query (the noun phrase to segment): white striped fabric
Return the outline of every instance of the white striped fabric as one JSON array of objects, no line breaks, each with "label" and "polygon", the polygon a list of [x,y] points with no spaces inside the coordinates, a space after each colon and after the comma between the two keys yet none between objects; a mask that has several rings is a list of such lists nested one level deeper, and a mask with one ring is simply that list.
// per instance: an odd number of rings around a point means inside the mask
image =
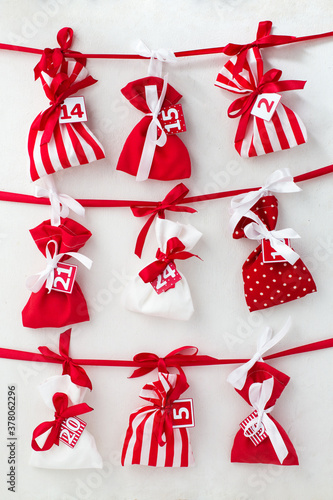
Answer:
[{"label": "white striped fabric", "polygon": [[[105,155],[103,147],[94,135],[83,122],[61,124],[57,123],[53,132],[51,139],[48,143],[41,145],[42,131],[30,129],[28,140],[28,149],[30,160],[30,175],[33,182],[42,176],[48,175],[67,168],[92,162],[96,160],[103,159]],[[77,62],[73,61],[68,61],[66,65],[67,74],[70,78],[71,84],[79,82],[88,76],[88,72],[84,66]],[[46,73],[42,73],[41,78],[44,90],[47,94],[48,89],[52,90],[52,86],[53,78],[49,77]]]},{"label": "white striped fabric", "polygon": [[[280,101],[270,121],[266,121],[251,114],[246,129],[245,137],[239,141],[235,141],[235,147],[240,156],[245,158],[263,155],[273,152],[289,149],[298,145],[305,143],[307,139],[307,134],[306,129],[302,121],[297,114],[284,105]],[[223,67],[217,77],[215,85],[219,87],[242,96],[253,91],[257,86],[263,74],[263,63],[259,49],[255,47],[248,50],[246,59],[242,71],[233,78],[232,71],[237,60],[237,56],[233,56]]]}]

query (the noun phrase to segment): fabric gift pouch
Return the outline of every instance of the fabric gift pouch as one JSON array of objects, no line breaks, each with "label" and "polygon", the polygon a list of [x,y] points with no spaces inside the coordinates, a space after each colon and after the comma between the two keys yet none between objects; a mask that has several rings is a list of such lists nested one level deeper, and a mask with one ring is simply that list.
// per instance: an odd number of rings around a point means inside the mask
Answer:
[{"label": "fabric gift pouch", "polygon": [[260,245],[251,253],[243,265],[242,271],[245,299],[250,312],[282,304],[305,296],[316,291],[316,285],[309,271],[299,256],[288,244],[288,239],[300,237],[291,228],[275,231],[278,213],[278,202],[275,196],[267,195],[260,199],[244,217],[243,216],[236,226],[233,235],[236,239],[244,237],[261,241]]},{"label": "fabric gift pouch", "polygon": [[167,83],[167,79],[153,76],[150,76],[131,82],[120,91],[133,106],[146,115],[140,121],[134,128],[128,137],[124,145],[117,164],[117,169],[125,172],[136,177],[139,182],[149,178],[165,181],[188,178],[191,174],[191,164],[189,155],[186,147],[180,138],[176,135],[171,133],[171,123],[166,130],[160,123],[160,113],[164,114],[165,120],[174,119],[180,112],[174,107],[183,96]]},{"label": "fabric gift pouch", "polygon": [[[46,220],[30,231],[37,246],[47,260],[46,270],[28,278],[27,285],[32,293],[22,312],[23,326],[32,328],[53,327],[57,328],[90,320],[89,316],[86,301],[77,282],[72,280],[75,275],[75,268],[61,264],[71,257],[77,260],[90,269],[91,260],[77,252],[91,236],[91,232],[74,220],[62,217],[59,226],[52,226],[50,220]],[[60,291],[59,287],[54,290],[56,277],[64,285]],[[72,290],[66,290],[66,286],[71,282]]]},{"label": "fabric gift pouch", "polygon": [[189,435],[188,428],[173,428],[172,405],[188,387],[184,374],[171,374],[158,371],[158,381],[145,385],[140,393],[140,397],[149,403],[130,414],[129,423],[124,442],[121,461],[122,465],[138,464],[159,467],[186,467],[194,465],[194,460]]},{"label": "fabric gift pouch", "polygon": [[155,227],[157,240],[159,248],[156,255],[157,260],[145,268],[129,283],[124,292],[124,303],[126,308],[132,311],[150,315],[182,320],[188,320],[194,312],[194,308],[190,291],[186,278],[176,268],[174,259],[184,260],[195,255],[189,252],[203,235],[191,225],[187,225],[165,219],[157,218]]},{"label": "fabric gift pouch", "polygon": [[30,465],[41,468],[60,469],[103,468],[102,459],[97,449],[94,437],[89,432],[86,428],[86,424],[82,419],[86,413],[94,410],[83,402],[87,389],[74,384],[71,380],[69,375],[62,375],[49,378],[39,387],[40,394],[47,407],[56,413],[54,421],[43,422],[33,431],[32,446],[33,450],[31,454]]},{"label": "fabric gift pouch", "polygon": [[[65,60],[62,56],[58,65],[48,64],[45,55],[35,69],[36,78],[40,78],[47,98],[50,100],[50,107],[40,113],[31,125],[28,140],[28,151],[30,159],[30,175],[33,182],[41,177],[74,166],[86,164],[105,157],[103,146],[85,124],[86,118],[83,98],[73,95],[85,88],[94,84],[96,80],[91,77],[81,60]],[[40,63],[45,61],[45,65]]]},{"label": "fabric gift pouch", "polygon": [[264,362],[258,361],[254,363],[249,362],[254,365],[246,372],[245,382],[238,384],[229,378],[237,369],[227,379],[233,385],[239,386],[235,389],[252,408],[251,414],[240,424],[240,428],[235,437],[231,454],[231,462],[256,463],[283,465],[298,465],[298,460],[296,452],[287,434],[280,424],[270,415],[274,406],[290,379],[287,375],[275,369]]},{"label": "fabric gift pouch", "polygon": [[263,71],[263,61],[258,47],[252,47],[247,50],[245,58],[242,62],[242,68],[239,73],[233,76],[239,55],[231,57],[221,70],[217,78],[215,85],[228,91],[240,95],[229,107],[227,115],[231,118],[240,118],[235,138],[235,149],[244,158],[257,156],[291,148],[306,142],[307,138],[306,128],[297,114],[280,102],[281,96],[279,92],[303,88],[306,82],[294,80],[279,81],[282,74],[280,70],[272,69],[265,73]]}]

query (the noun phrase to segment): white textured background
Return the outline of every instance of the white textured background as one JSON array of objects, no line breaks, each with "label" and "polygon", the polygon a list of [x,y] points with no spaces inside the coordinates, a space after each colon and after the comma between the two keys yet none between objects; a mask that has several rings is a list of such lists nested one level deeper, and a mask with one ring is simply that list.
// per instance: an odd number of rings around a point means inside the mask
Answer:
[{"label": "white textured background", "polygon": [[[154,376],[129,380],[130,368],[87,368],[95,388],[86,402],[96,409],[86,418],[105,462],[104,471],[61,471],[32,469],[28,464],[32,429],[50,416],[38,395],[37,385],[60,370],[58,366],[0,360],[0,497],[27,500],[277,500],[283,499],[322,500],[332,499],[333,443],[332,420],[333,350],[273,360],[272,365],[292,377],[273,414],[287,431],[299,455],[300,466],[288,468],[266,465],[231,464],[228,458],[239,422],[249,414],[249,407],[225,381],[232,366],[192,368],[186,370],[190,387],[185,396],[194,398],[196,426],[190,433],[196,461],[195,468],[175,470],[119,466],[119,458],[129,413],[139,405],[139,388]],[[128,279],[151,261],[156,248],[152,232],[147,242],[142,263],[133,255],[135,240],[143,221],[133,217],[129,209],[88,209],[83,223],[94,233],[83,252],[95,261],[91,272],[80,269],[79,281],[90,307],[91,321],[73,329],[71,353],[74,357],[100,357],[130,359],[136,352],[149,351],[164,355],[181,345],[197,345],[201,353],[221,357],[251,357],[263,325],[280,328],[289,314],[293,319],[293,329],[280,345],[278,350],[333,336],[332,319],[333,244],[332,229],[332,194],[333,175],[301,184],[304,190],[299,194],[281,195],[278,227],[293,227],[303,237],[295,246],[314,275],[318,293],[267,311],[249,314],[242,293],[241,266],[255,245],[249,241],[233,241],[227,230],[229,199],[198,204],[199,214],[179,216],[179,221],[192,223],[205,234],[196,249],[203,261],[191,260],[181,264],[192,291],[196,314],[186,323],[138,315],[122,310],[121,293]],[[333,30],[333,10],[331,0],[303,1],[269,0],[67,0],[2,0],[0,4],[0,41],[40,48],[55,47],[57,30],[70,25],[76,34],[72,49],[84,52],[133,52],[135,40],[142,38],[151,48],[168,47],[176,51],[253,41],[259,20],[273,20],[275,34],[305,35]],[[170,82],[182,95],[188,132],[182,136],[192,158],[193,176],[185,182],[193,194],[261,185],[264,179],[278,167],[289,167],[294,175],[333,163],[332,111],[333,38],[265,50],[266,70],[273,66],[283,70],[283,79],[307,79],[305,90],[285,93],[282,100],[299,114],[308,128],[308,143],[295,149],[249,160],[241,159],[232,146],[237,123],[225,116],[231,97],[213,85],[218,71],[226,59],[222,55],[185,58],[168,69]],[[106,149],[107,159],[56,175],[58,189],[75,197],[151,199],[160,200],[176,183],[149,181],[138,185],[132,177],[114,170],[126,137],[142,116],[121,96],[120,89],[129,82],[146,75],[147,63],[143,61],[88,60],[87,68],[99,82],[85,91],[90,126]],[[40,344],[56,348],[60,331],[23,329],[20,312],[30,295],[25,288],[25,277],[43,268],[44,260],[27,231],[49,217],[49,208],[0,202],[0,232],[7,236],[0,241],[1,278],[0,301],[0,346],[35,351]],[[31,122],[47,103],[39,82],[34,83],[33,68],[39,59],[37,55],[0,51],[1,136],[1,190],[33,194],[33,185],[29,182],[26,140]],[[7,455],[6,390],[10,383],[17,384],[18,446],[17,493],[6,492]]]}]

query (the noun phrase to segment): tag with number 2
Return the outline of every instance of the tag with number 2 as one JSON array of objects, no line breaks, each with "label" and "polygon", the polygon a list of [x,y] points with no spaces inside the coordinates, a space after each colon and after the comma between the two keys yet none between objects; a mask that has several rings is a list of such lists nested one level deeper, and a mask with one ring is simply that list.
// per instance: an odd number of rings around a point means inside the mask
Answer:
[{"label": "tag with number 2", "polygon": [[176,283],[182,279],[181,275],[180,275],[175,266],[174,262],[171,262],[161,274],[153,281],[151,283],[157,294],[162,294],[160,293],[165,292],[171,288],[174,288]]}]

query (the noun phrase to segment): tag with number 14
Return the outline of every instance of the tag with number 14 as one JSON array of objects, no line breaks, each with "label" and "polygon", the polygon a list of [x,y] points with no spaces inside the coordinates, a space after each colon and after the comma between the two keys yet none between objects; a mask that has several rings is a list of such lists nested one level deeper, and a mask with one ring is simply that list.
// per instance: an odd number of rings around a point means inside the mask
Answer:
[{"label": "tag with number 14", "polygon": [[85,103],[83,96],[77,96],[71,97],[66,98],[61,106],[61,112],[59,118],[59,124],[69,123],[82,122],[87,121],[87,117]]}]

